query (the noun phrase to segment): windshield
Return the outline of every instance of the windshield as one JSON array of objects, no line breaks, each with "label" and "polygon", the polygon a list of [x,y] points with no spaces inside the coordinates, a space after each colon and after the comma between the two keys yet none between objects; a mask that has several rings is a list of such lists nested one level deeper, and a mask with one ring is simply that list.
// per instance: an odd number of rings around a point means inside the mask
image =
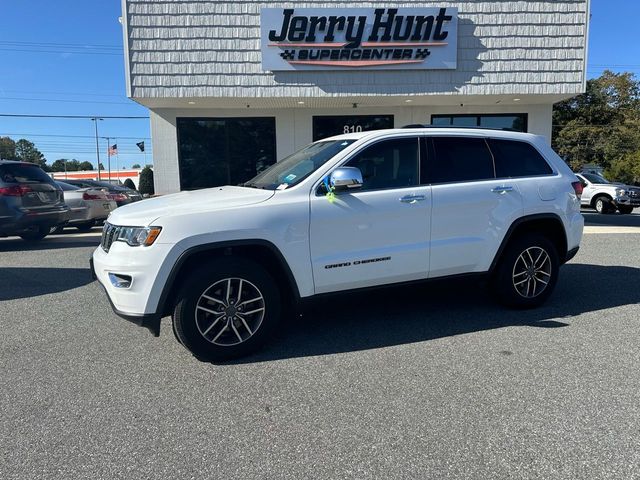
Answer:
[{"label": "windshield", "polygon": [[338,141],[323,141],[314,143],[307,146],[286,158],[278,162],[259,174],[251,180],[242,185],[257,188],[272,189],[284,189],[296,184],[303,180],[344,149],[356,140],[340,140]]},{"label": "windshield", "polygon": [[584,173],[586,174],[582,174],[589,182],[597,184],[609,184],[610,182],[601,176],[596,174],[590,174]]}]

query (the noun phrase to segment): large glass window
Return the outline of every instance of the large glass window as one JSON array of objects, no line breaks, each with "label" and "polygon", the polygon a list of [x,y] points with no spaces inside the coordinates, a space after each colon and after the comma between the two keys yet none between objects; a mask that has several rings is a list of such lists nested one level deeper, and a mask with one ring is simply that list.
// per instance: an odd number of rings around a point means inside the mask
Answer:
[{"label": "large glass window", "polygon": [[382,129],[394,128],[394,115],[347,115],[345,116],[313,116],[313,141],[315,141],[337,135]]},{"label": "large glass window", "polygon": [[489,139],[490,147],[495,159],[496,175],[498,178],[521,177],[547,175],[552,174],[552,169],[541,155],[532,145],[525,142],[507,140]]},{"label": "large glass window", "polygon": [[495,178],[493,160],[484,138],[452,137],[436,137],[432,139],[435,155],[435,159],[430,163],[430,178],[433,183],[444,183],[491,179]]},{"label": "large glass window", "polygon": [[226,185],[236,185],[247,181],[263,170],[276,162],[276,138],[275,119],[271,117],[263,118],[177,118],[180,179],[182,191]]},{"label": "large glass window", "polygon": [[419,185],[419,146],[417,137],[381,141],[368,147],[348,162],[347,166],[360,168],[363,178],[363,185],[362,190],[369,190],[391,188],[399,188]]},{"label": "large glass window", "polygon": [[527,122],[528,119],[527,114],[459,114],[454,115],[431,115],[431,125],[461,127],[479,127],[493,129],[511,130],[515,131],[526,132],[528,127]]}]

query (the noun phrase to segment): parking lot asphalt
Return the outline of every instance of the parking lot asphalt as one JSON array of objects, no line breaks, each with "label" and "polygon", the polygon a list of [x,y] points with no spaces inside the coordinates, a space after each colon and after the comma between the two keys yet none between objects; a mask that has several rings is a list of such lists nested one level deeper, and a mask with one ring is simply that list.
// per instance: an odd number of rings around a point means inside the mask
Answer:
[{"label": "parking lot asphalt", "polygon": [[2,367],[0,395],[0,479],[220,478],[265,479],[279,478],[470,479],[640,478],[640,215],[587,215],[586,233],[579,254],[563,268],[556,292],[544,307],[530,311],[510,311],[493,303],[482,286],[472,282],[425,285],[346,295],[323,302],[300,318],[287,322],[275,340],[261,353],[229,364],[215,365],[197,361],[174,339],[169,319],[163,321],[160,339],[112,314],[102,289],[89,276],[88,257],[99,241],[99,233],[56,235],[30,247],[18,239],[0,239],[0,356]]}]

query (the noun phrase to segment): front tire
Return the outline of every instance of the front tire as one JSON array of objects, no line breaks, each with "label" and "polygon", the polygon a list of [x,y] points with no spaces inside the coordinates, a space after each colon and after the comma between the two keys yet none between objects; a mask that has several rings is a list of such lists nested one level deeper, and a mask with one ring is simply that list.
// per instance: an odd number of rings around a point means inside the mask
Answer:
[{"label": "front tire", "polygon": [[256,350],[266,342],[274,330],[281,318],[281,296],[275,280],[261,265],[245,258],[221,257],[200,267],[191,273],[180,294],[173,314],[174,332],[179,341],[198,358],[205,361],[222,361],[246,355]]},{"label": "front tire", "polygon": [[606,214],[611,213],[612,210],[611,205],[611,201],[608,197],[600,196],[595,199],[594,203],[594,207],[596,211],[600,214]]},{"label": "front tire", "polygon": [[560,262],[557,251],[553,243],[546,237],[539,235],[527,235],[514,239],[507,248],[501,259],[493,281],[493,289],[499,301],[512,308],[534,308],[544,303],[552,293],[557,282]]},{"label": "front tire", "polygon": [[622,206],[618,206],[618,209],[621,214],[631,214],[633,211],[634,207],[630,206],[620,205]]}]

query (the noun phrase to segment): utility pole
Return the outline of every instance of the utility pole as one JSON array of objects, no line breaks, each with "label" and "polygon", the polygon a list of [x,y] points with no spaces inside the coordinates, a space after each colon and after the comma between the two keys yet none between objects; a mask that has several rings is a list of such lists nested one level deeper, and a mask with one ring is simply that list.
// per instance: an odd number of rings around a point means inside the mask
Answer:
[{"label": "utility pole", "polygon": [[94,117],[90,119],[94,122],[95,126],[95,136],[96,146],[97,162],[98,178],[98,182],[100,179],[100,161],[99,150],[98,129],[98,121],[103,121],[104,119],[102,118]]}]

